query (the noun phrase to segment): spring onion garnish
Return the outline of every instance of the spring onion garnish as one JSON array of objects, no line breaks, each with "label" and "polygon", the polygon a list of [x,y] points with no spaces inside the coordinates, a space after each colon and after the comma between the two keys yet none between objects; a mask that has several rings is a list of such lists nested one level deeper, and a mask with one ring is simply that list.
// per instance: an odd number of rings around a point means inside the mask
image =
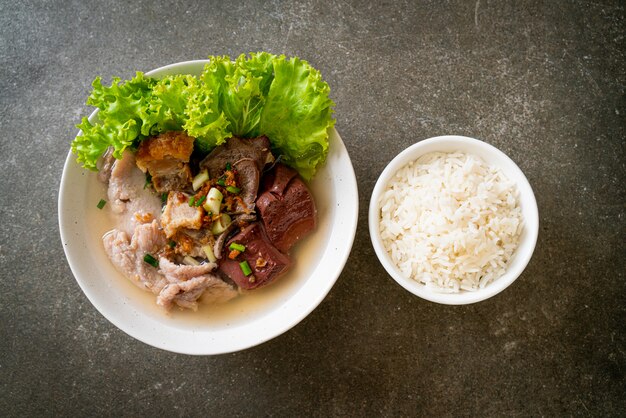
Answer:
[{"label": "spring onion garnish", "polygon": [[237,187],[233,186],[227,186],[226,189],[229,192],[235,194],[239,194],[241,191],[241,189]]},{"label": "spring onion garnish", "polygon": [[185,256],[183,259],[183,263],[187,265],[193,266],[197,266],[200,265],[200,262],[199,262],[194,258],[190,256]]},{"label": "spring onion garnish", "polygon": [[241,244],[234,242],[229,245],[229,249],[231,250],[235,250],[240,252],[244,252],[245,250],[245,246]]},{"label": "spring onion garnish", "polygon": [[106,204],[107,203],[106,200],[102,199],[101,198],[98,204],[97,203],[97,208],[99,209],[103,209],[103,208]]},{"label": "spring onion garnish", "polygon": [[214,263],[218,260],[217,259],[214,254],[213,250],[213,246],[209,244],[202,246],[202,249],[205,253],[207,257],[207,258],[210,262]]},{"label": "spring onion garnish", "polygon": [[205,182],[209,180],[208,170],[204,169],[198,174],[193,178],[192,185],[194,191],[197,191]]},{"label": "spring onion garnish", "polygon": [[188,203],[189,203],[189,206],[194,206],[195,204],[195,196],[191,196]]},{"label": "spring onion garnish", "polygon": [[232,221],[231,217],[227,214],[223,213],[219,215],[219,217],[212,223],[211,227],[211,231],[213,235],[218,235],[225,231]]},{"label": "spring onion garnish", "polygon": [[245,260],[241,262],[240,261],[239,265],[242,271],[245,276],[249,276],[252,272],[252,271],[247,261]]},{"label": "spring onion garnish", "polygon": [[224,176],[220,177],[217,181],[217,184],[221,186],[226,186],[225,180],[226,180]]},{"label": "spring onion garnish", "polygon": [[143,258],[143,261],[151,265],[156,268],[160,265],[159,264],[156,258],[149,253],[146,253]]},{"label": "spring onion garnish", "polygon": [[218,189],[213,187],[209,191],[203,205],[204,208],[207,213],[211,213],[215,215],[219,214],[223,197],[222,193]]},{"label": "spring onion garnish", "polygon": [[151,185],[152,183],[152,177],[150,173],[146,173],[146,180],[143,188],[145,189]]},{"label": "spring onion garnish", "polygon": [[168,195],[168,194],[164,192],[164,193],[161,194],[161,199],[162,203],[165,203],[167,201]]},{"label": "spring onion garnish", "polygon": [[204,201],[205,201],[206,197],[206,195],[204,195],[197,199],[194,205],[197,207],[201,206]]},{"label": "spring onion garnish", "polygon": [[176,246],[176,242],[172,240],[170,240],[168,244],[168,245],[170,248],[174,248]]},{"label": "spring onion garnish", "polygon": [[232,166],[230,162],[227,162],[226,165],[226,171],[228,171],[232,170]]}]

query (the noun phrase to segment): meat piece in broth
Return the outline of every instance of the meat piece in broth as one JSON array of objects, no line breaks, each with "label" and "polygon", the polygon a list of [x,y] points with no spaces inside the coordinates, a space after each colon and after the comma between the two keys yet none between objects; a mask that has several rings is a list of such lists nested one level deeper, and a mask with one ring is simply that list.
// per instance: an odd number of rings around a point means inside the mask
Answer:
[{"label": "meat piece in broth", "polygon": [[232,213],[237,214],[241,213],[246,214],[254,212],[255,208],[255,200],[257,196],[260,178],[260,172],[254,160],[249,158],[243,158],[232,164],[237,174],[237,183],[241,191],[238,196],[235,206],[232,210]]},{"label": "meat piece in broth", "polygon": [[119,229],[124,231],[131,237],[139,224],[149,222],[154,219],[158,220],[161,214],[161,199],[149,189],[145,188],[145,175],[137,168],[134,154],[127,150],[123,154],[121,159],[112,162],[108,179],[108,187],[107,194],[111,210],[116,217],[116,223]]},{"label": "meat piece in broth", "polygon": [[113,265],[133,283],[140,288],[158,294],[168,282],[164,276],[154,267],[145,262],[143,258],[146,253],[154,254],[165,245],[166,239],[156,220],[152,222],[137,226],[131,238],[125,231],[114,229],[103,236],[104,249]]},{"label": "meat piece in broth", "polygon": [[212,272],[218,267],[213,263],[207,263],[196,266],[178,265],[162,257],[159,262],[159,266],[160,272],[164,274],[168,282],[159,294],[157,298],[157,304],[169,309],[175,304],[182,308],[197,310],[197,301],[201,296],[203,302],[213,302],[218,303],[225,302],[237,296],[238,292],[233,286],[225,282],[218,276]]},{"label": "meat piece in broth", "polygon": [[[256,222],[249,225],[243,229],[226,243],[226,249],[232,243],[236,243],[245,246],[245,250],[235,258],[223,257],[220,261],[219,266],[221,271],[238,285],[241,289],[248,290],[257,288],[268,284],[287,271],[291,264],[289,259],[272,245],[265,234],[260,223]],[[251,269],[251,274],[246,275],[239,264],[245,261]]]},{"label": "meat piece in broth", "polygon": [[194,139],[183,132],[171,131],[144,140],[141,142],[137,152],[137,165],[143,172],[147,172],[151,175],[154,188],[158,193],[168,192],[172,190],[182,190],[187,189],[190,185],[192,178],[191,172],[188,163],[193,149]]},{"label": "meat piece in broth", "polygon": [[211,153],[200,162],[200,169],[207,169],[210,178],[214,178],[220,176],[224,171],[227,164],[233,164],[243,159],[252,159],[256,164],[259,171],[262,171],[266,164],[273,162],[274,158],[271,152],[268,138],[264,136],[250,139],[244,139],[236,137],[231,137],[223,144],[212,150]]},{"label": "meat piece in broth", "polygon": [[294,170],[282,164],[277,164],[270,173],[265,176],[262,188],[256,201],[256,205],[270,241],[283,253],[287,253],[297,241],[309,234],[316,226],[317,211],[313,198],[307,186]]}]

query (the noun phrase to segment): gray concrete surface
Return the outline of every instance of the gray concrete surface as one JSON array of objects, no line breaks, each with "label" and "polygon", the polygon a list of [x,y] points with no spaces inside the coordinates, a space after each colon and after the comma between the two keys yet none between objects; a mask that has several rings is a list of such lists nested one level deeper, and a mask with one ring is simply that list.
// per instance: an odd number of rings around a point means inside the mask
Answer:
[{"label": "gray concrete surface", "polygon": [[[626,411],[625,281],[626,143],[624,3],[619,1],[351,1],[166,2],[105,0],[12,2],[0,0],[0,165],[1,173],[0,411],[3,416],[440,416],[616,416]],[[338,128],[353,160],[360,193],[359,226],[348,266],[324,302],[294,329],[264,344],[242,352],[212,357],[193,357],[164,352],[132,339],[101,316],[81,292],[65,260],[57,225],[57,194],[64,161],[81,116],[92,112],[84,103],[95,75],[125,77],[173,62],[260,50],[301,56],[319,69],[332,87]],[[409,295],[384,272],[370,245],[366,215],[370,194],[379,173],[394,155],[416,141],[441,134],[460,134],[480,138],[502,149],[523,169],[535,190],[542,224],[535,254],[519,281],[497,297],[475,305],[456,307],[436,305]]]}]

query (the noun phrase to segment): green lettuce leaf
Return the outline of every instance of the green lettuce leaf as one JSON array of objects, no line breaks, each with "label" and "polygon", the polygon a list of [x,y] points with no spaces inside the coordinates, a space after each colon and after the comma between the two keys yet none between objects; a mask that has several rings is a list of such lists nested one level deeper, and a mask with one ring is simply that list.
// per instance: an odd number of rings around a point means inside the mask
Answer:
[{"label": "green lettuce leaf", "polygon": [[187,118],[185,111],[190,97],[197,88],[198,80],[194,77],[190,75],[172,75],[159,80],[152,88],[152,92],[147,111],[147,117],[143,122],[142,134],[146,135],[154,135],[159,133],[173,130],[178,131],[182,130]]},{"label": "green lettuce leaf", "polygon": [[113,156],[119,159],[126,148],[132,145],[139,132],[139,129],[135,120],[131,119],[121,124],[91,124],[87,118],[83,117],[82,122],[76,126],[81,129],[81,133],[74,139],[71,146],[72,152],[77,156],[77,160],[83,167],[97,172],[97,162],[100,157],[107,149],[110,145],[114,148]]},{"label": "green lettuce leaf", "polygon": [[184,113],[186,118],[183,128],[189,135],[195,138],[195,147],[203,153],[209,153],[214,147],[223,143],[232,135],[229,122],[219,106],[218,90],[214,87],[209,87],[206,83],[195,81],[195,87],[190,92]]},{"label": "green lettuce leaf", "polygon": [[132,146],[136,138],[142,133],[145,121],[149,119],[149,103],[156,80],[144,77],[139,71],[134,78],[121,84],[121,78],[113,77],[111,86],[103,86],[100,76],[96,78],[92,84],[93,89],[87,100],[87,104],[99,108],[98,121],[94,124],[90,123],[87,118],[83,118],[80,124],[76,125],[81,131],[72,144],[72,150],[77,156],[77,161],[90,170],[97,170],[97,160],[106,150],[110,146],[114,148],[114,156],[120,159],[123,152],[127,147]]},{"label": "green lettuce leaf", "polygon": [[222,111],[229,122],[232,134],[241,137],[254,137],[259,135],[259,127],[261,112],[273,78],[273,71],[272,62],[275,56],[271,54],[262,52],[250,55],[249,59],[244,53],[233,62],[228,56],[209,56],[210,62],[205,68],[201,76],[206,88],[214,91],[218,107]]},{"label": "green lettuce leaf", "polygon": [[149,120],[149,104],[152,94],[153,88],[157,81],[151,78],[146,78],[143,73],[137,72],[135,77],[122,83],[119,77],[114,77],[112,83],[109,87],[102,85],[100,77],[97,77],[92,84],[93,89],[86,103],[99,109],[98,117],[103,124],[123,124],[129,120],[134,119],[143,135],[148,135],[150,126],[144,127],[144,122]]},{"label": "green lettuce leaf", "polygon": [[97,160],[110,146],[114,148],[114,156],[119,159],[126,148],[135,146],[146,137],[173,130],[183,130],[196,139],[195,148],[201,153],[207,153],[234,135],[246,138],[267,135],[275,153],[283,155],[283,161],[297,170],[305,179],[310,179],[325,160],[328,152],[328,129],[335,125],[332,115],[334,103],[328,98],[330,87],[322,79],[320,73],[303,60],[261,52],[241,55],[233,62],[228,56],[212,56],[199,78],[189,75],[172,75],[159,80],[150,78],[139,72],[130,80],[123,82],[118,78],[113,78],[111,86],[103,86],[100,76],[95,79],[87,103],[99,109],[98,122],[92,124],[85,117],[77,127],[82,130],[72,144],[72,150],[77,156],[77,161],[87,168],[96,170]]},{"label": "green lettuce leaf", "polygon": [[283,55],[273,60],[274,78],[265,101],[260,120],[260,132],[269,137],[274,153],[283,155],[284,162],[294,168],[306,179],[310,179],[325,161],[328,151],[328,130],[336,123],[332,116],[334,103],[329,97],[330,87],[323,80],[320,73],[305,61],[295,57],[287,60]]}]

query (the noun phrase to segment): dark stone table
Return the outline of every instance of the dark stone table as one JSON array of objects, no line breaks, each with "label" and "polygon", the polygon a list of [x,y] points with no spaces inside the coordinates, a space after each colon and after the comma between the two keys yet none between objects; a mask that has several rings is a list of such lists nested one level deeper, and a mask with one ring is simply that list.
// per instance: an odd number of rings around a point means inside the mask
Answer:
[{"label": "dark stone table", "polygon": [[[468,415],[507,416],[618,415],[626,410],[625,280],[626,198],[625,5],[619,1],[384,1],[157,2],[145,1],[48,1],[18,2],[0,1],[0,146],[1,182],[0,409],[2,416],[247,416],[451,416]],[[319,69],[332,88],[339,131],[353,160],[360,193],[359,226],[347,267],[321,305],[290,331],[257,347],[227,355],[195,357],[162,351],[133,339],[109,323],[88,301],[72,276],[61,245],[57,219],[57,197],[63,164],[80,118],[92,111],[84,103],[95,75],[127,77],[170,63],[260,50],[301,56]],[[378,262],[370,243],[366,216],[370,195],[378,175],[395,154],[416,141],[443,134],[458,134],[481,138],[505,151],[524,170],[537,196],[541,226],[535,254],[524,273],[508,290],[487,301],[467,306],[440,306],[412,296],[393,281]]]}]

